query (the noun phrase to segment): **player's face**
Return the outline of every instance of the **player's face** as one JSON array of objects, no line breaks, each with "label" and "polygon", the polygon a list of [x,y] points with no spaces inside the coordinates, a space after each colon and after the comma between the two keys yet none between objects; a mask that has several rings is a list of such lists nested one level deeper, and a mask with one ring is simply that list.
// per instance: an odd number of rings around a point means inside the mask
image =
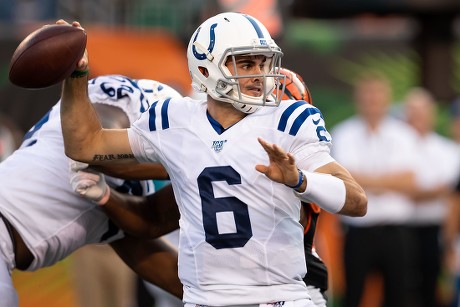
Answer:
[{"label": "player's face", "polygon": [[[263,55],[241,55],[239,56],[231,57],[227,60],[226,65],[230,72],[234,76],[239,76],[238,80],[242,93],[250,96],[259,97],[263,95],[264,86],[263,85],[264,80],[260,75],[269,73],[269,63],[270,59]],[[248,76],[250,75],[259,75],[257,76],[252,76],[245,78],[240,76]]]}]

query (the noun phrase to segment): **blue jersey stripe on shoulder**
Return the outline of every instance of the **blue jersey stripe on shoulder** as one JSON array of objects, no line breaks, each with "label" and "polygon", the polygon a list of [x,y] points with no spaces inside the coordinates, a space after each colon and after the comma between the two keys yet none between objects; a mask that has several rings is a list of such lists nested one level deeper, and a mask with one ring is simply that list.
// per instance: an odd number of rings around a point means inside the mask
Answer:
[{"label": "blue jersey stripe on shoulder", "polygon": [[158,101],[155,101],[151,106],[149,109],[149,130],[152,131],[156,131],[156,122],[155,124],[156,116],[155,109],[158,103]]},{"label": "blue jersey stripe on shoulder", "polygon": [[[171,98],[167,98],[163,103],[161,107],[161,115],[162,129],[167,129],[169,128],[169,124],[168,109]],[[156,110],[155,110],[158,103],[158,101],[155,101],[152,105],[149,110],[149,127],[150,131],[156,131],[157,128],[155,123],[156,119]]]},{"label": "blue jersey stripe on shoulder", "polygon": [[286,128],[287,122],[289,118],[296,109],[302,105],[307,104],[305,101],[297,101],[286,109],[281,116],[279,124],[277,129],[280,131],[284,131]]},{"label": "blue jersey stripe on shoulder", "polygon": [[322,118],[322,115],[318,108],[308,108],[302,112],[295,120],[289,132],[289,134],[295,136],[299,130],[301,126],[310,115],[318,114],[318,112]]},{"label": "blue jersey stripe on shoulder", "polygon": [[165,100],[162,106],[161,112],[162,120],[162,127],[163,129],[167,129],[169,128],[169,124],[168,109],[169,103],[171,99],[172,98],[169,98]]}]

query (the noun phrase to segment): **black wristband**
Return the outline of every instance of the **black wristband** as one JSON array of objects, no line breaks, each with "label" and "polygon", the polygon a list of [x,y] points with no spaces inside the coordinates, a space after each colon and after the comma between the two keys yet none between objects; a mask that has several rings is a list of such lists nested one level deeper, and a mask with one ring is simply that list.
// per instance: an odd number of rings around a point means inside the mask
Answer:
[{"label": "black wristband", "polygon": [[89,74],[89,70],[80,71],[76,70],[69,76],[72,78],[80,78],[85,76]]}]

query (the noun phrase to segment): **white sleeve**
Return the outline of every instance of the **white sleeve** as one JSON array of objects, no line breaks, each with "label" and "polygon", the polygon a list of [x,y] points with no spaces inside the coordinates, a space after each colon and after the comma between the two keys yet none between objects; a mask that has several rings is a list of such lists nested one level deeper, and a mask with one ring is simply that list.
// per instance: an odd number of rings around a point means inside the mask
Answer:
[{"label": "white sleeve", "polygon": [[133,126],[127,129],[128,134],[128,138],[131,146],[131,149],[136,159],[140,162],[160,162],[152,143],[148,141],[148,140],[144,134],[144,132],[140,130],[138,126]]},{"label": "white sleeve", "polygon": [[295,195],[303,202],[312,203],[316,204],[328,212],[335,213],[339,212],[345,204],[346,198],[346,190],[344,182],[340,179],[329,174],[310,172],[302,170],[307,182],[306,190],[301,194],[294,190]]}]

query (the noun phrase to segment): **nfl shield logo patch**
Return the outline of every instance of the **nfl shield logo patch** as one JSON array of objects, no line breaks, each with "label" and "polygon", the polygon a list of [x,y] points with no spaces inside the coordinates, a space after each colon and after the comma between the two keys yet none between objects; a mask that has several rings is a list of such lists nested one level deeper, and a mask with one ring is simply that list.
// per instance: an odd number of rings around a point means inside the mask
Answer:
[{"label": "nfl shield logo patch", "polygon": [[217,151],[217,153],[221,151],[222,150],[224,145],[227,141],[228,140],[222,140],[218,141],[213,141],[211,148],[215,150],[216,153]]}]

